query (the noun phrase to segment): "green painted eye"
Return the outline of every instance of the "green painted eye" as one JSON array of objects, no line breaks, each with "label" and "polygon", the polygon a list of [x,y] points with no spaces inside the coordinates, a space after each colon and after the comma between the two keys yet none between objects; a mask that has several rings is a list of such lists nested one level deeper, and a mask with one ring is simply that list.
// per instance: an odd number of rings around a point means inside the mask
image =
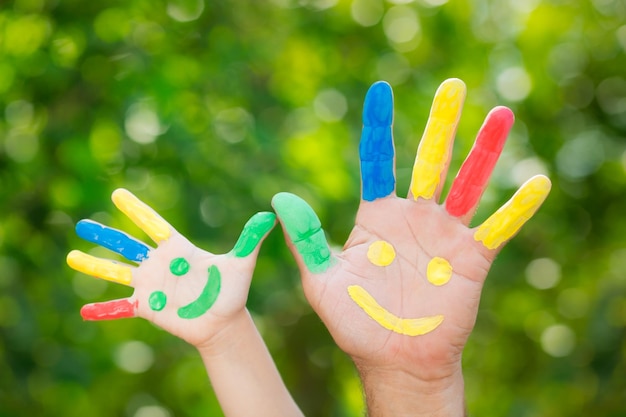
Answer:
[{"label": "green painted eye", "polygon": [[[150,294],[149,298],[148,303],[150,307],[153,311],[160,311],[166,306],[167,302],[167,297],[165,293],[161,291],[155,291]],[[189,271],[190,267],[189,262],[184,258],[180,257],[172,260],[169,267],[170,271],[173,275],[180,276],[185,275]]]},{"label": "green painted eye", "polygon": [[171,261],[170,265],[170,269],[171,273],[177,276],[181,276],[186,274],[189,270],[190,266],[188,261],[184,258],[176,258]]},{"label": "green painted eye", "polygon": [[165,307],[167,300],[167,296],[161,291],[156,291],[152,293],[151,294],[149,298],[149,304],[150,308],[154,311],[160,311]]},{"label": "green painted eye", "polygon": [[[200,295],[195,300],[184,306],[178,309],[178,317],[185,319],[191,319],[199,317],[208,311],[215,302],[220,291],[221,287],[221,275],[217,266],[213,265],[208,270],[207,281]],[[166,305],[167,301],[167,297],[165,293],[161,291],[153,291],[149,297],[148,304],[153,311],[161,311]],[[190,264],[185,258],[175,258],[170,263],[170,271],[173,275],[180,276],[184,275],[190,270]]]}]

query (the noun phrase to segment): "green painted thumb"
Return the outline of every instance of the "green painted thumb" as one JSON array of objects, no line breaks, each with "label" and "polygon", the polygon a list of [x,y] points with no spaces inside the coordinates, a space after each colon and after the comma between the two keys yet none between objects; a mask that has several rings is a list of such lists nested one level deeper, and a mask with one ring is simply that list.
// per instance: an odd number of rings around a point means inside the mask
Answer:
[{"label": "green painted thumb", "polygon": [[266,212],[260,212],[252,216],[245,225],[238,240],[232,250],[232,253],[237,257],[245,257],[252,253],[266,234],[275,226],[276,217],[274,213]]},{"label": "green painted thumb", "polygon": [[272,205],[288,236],[308,270],[313,273],[321,273],[327,270],[333,263],[333,258],[319,219],[311,207],[302,199],[294,194],[283,192],[275,195],[272,200]]}]

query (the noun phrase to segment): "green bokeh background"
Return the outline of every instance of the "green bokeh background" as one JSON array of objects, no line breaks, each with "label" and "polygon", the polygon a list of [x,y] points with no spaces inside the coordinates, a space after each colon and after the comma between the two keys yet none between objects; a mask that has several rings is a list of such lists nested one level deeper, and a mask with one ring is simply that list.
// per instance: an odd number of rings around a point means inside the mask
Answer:
[{"label": "green bokeh background", "polygon": [[[463,356],[468,408],[475,416],[626,416],[626,74],[626,3],[622,0],[266,0],[207,1],[203,0],[19,0],[0,4],[0,416],[109,416],[150,417],[222,415],[198,355],[188,345],[140,319],[84,323],[77,312],[85,303],[127,296],[131,290],[72,272],[64,262],[69,249],[93,249],[74,235],[73,224],[81,218],[91,218],[143,237],[140,231],[111,206],[109,195],[117,187],[126,187],[151,205],[196,244],[214,252],[229,251],[249,215],[269,208],[274,193],[288,190],[305,198],[317,211],[331,241],[340,246],[347,238],[359,200],[358,144],[362,101],[369,84],[383,78],[394,86],[398,190],[407,190],[414,156],[436,87],[446,78],[459,77],[467,84],[468,94],[454,149],[452,173],[465,157],[487,112],[497,104],[512,107],[518,119],[475,219],[475,225],[507,200],[519,185],[533,174],[546,173],[553,181],[553,191],[543,207],[497,259],[486,284],[477,323]],[[338,349],[302,296],[297,270],[278,230],[264,244],[248,302],[291,392],[308,416],[362,416],[364,407],[358,381],[350,360]]]}]

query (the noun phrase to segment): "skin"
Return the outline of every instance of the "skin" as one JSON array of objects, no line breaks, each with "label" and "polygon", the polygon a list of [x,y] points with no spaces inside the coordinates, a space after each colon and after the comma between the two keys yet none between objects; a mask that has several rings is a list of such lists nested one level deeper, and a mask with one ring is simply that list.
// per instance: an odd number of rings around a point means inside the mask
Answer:
[{"label": "skin", "polygon": [[[461,366],[462,351],[475,323],[481,291],[492,262],[500,249],[535,212],[548,194],[549,185],[538,191],[533,206],[525,210],[516,202],[511,202],[514,227],[498,227],[507,223],[505,215],[484,227],[486,239],[468,224],[487,183],[484,179],[471,183],[476,189],[466,193],[464,188],[472,176],[489,177],[493,165],[467,164],[461,174],[452,206],[462,208],[451,213],[438,201],[450,161],[449,151],[460,114],[460,98],[465,96],[464,86],[458,79],[444,82],[436,95],[431,118],[427,125],[445,133],[436,140],[426,134],[417,156],[408,199],[397,197],[395,189],[389,189],[394,175],[387,150],[393,148],[391,135],[392,93],[387,83],[376,83],[369,89],[364,106],[364,129],[371,130],[365,120],[377,120],[377,134],[369,132],[361,137],[362,179],[362,197],[353,229],[341,252],[331,252],[315,215],[307,203],[292,194],[282,193],[275,196],[272,203],[286,235],[286,239],[300,269],[305,296],[327,327],[337,343],[354,361],[362,381],[370,417],[460,416],[464,414],[464,384]],[[477,142],[468,159],[479,159],[485,154],[494,155],[489,145],[503,141],[493,112],[485,121]],[[377,265],[367,258],[371,243],[383,240],[393,246],[396,258],[387,265]],[[443,317],[438,325],[413,335],[396,331],[409,321],[434,317]],[[294,240],[295,236],[309,236],[309,232],[319,237],[304,251]],[[384,152],[374,170],[370,167],[380,149]],[[537,177],[539,183],[550,185],[546,177]],[[510,113],[508,110],[494,110],[495,114]],[[525,185],[520,192],[525,195],[528,191]],[[325,256],[315,257],[316,249]],[[316,225],[310,231],[305,225]],[[433,270],[429,280],[429,264]],[[366,184],[385,185],[373,187]]]},{"label": "skin", "polygon": [[257,213],[246,224],[231,253],[217,255],[197,248],[148,206],[126,190],[116,190],[112,197],[115,205],[129,217],[155,241],[155,247],[139,241],[120,231],[86,220],[77,223],[77,233],[85,239],[125,256],[129,263],[96,258],[79,251],[71,251],[67,260],[71,268],[98,277],[131,286],[134,290],[131,296],[124,299],[88,304],[81,309],[81,314],[85,320],[106,320],[141,316],[196,347],[205,365],[214,390],[226,416],[245,417],[250,415],[272,417],[279,415],[301,417],[301,412],[286,389],[270,355],[245,306],[253,271],[262,241],[275,225],[275,215],[271,213]]}]

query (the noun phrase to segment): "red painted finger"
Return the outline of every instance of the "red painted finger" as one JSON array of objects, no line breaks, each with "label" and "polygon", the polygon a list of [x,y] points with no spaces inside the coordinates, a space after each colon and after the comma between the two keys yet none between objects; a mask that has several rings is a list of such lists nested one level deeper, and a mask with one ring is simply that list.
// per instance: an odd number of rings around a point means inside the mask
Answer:
[{"label": "red painted finger", "polygon": [[114,300],[105,302],[88,304],[82,307],[80,313],[84,320],[94,321],[101,320],[110,320],[124,318],[131,318],[136,316],[136,311],[138,303],[137,301],[132,301],[129,299],[122,299],[118,300]]},{"label": "red painted finger", "polygon": [[484,123],[479,132],[473,147],[458,173],[453,183],[445,204],[446,209],[452,216],[461,217],[471,213],[476,207],[486,187],[490,176],[500,155],[506,139],[514,121],[514,115],[510,109],[501,106],[493,109],[487,116]]}]

